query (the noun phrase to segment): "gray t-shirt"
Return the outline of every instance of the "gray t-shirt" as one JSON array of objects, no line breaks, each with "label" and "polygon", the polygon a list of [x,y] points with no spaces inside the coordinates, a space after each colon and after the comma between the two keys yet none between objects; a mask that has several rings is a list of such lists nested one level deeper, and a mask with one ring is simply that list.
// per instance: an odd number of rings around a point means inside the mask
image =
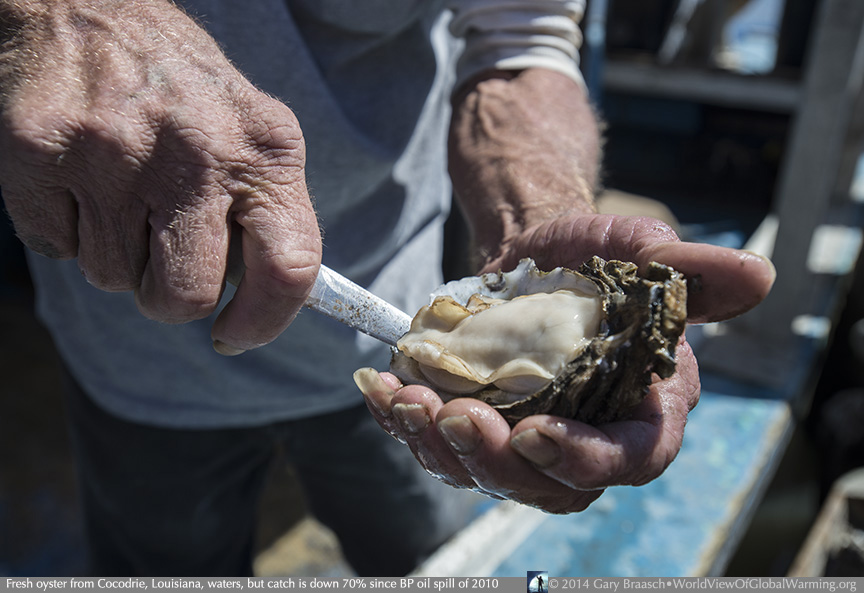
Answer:
[{"label": "gray t-shirt", "polygon": [[[259,0],[251,4],[227,0],[187,0],[181,3],[211,32],[237,67],[258,87],[284,101],[297,114],[307,144],[307,182],[324,231],[323,262],[406,311],[413,314],[441,281],[442,228],[451,202],[445,155],[450,93],[457,75],[455,61],[460,44],[448,31],[449,14],[441,1],[415,0]],[[98,404],[121,418],[162,426],[192,428],[250,426],[342,409],[363,401],[351,378],[353,371],[366,365],[385,370],[389,361],[388,347],[306,309],[274,343],[229,359],[211,349],[210,330],[214,317],[182,325],[166,325],[146,319],[138,312],[131,293],[104,293],[86,283],[75,261],[59,262],[31,255],[30,264],[37,290],[37,308],[74,376]],[[226,303],[234,293],[229,286],[222,300]]]}]

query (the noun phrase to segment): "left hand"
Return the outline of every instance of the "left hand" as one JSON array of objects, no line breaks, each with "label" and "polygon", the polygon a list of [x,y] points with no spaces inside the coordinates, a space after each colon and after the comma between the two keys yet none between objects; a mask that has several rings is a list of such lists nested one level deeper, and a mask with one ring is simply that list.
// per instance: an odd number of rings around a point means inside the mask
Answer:
[{"label": "left hand", "polygon": [[[483,402],[470,398],[456,398],[445,404],[432,389],[416,385],[402,386],[393,375],[363,368],[354,375],[374,417],[385,430],[410,447],[421,464],[440,479],[455,486],[475,489],[496,497],[506,498],[556,513],[581,512],[610,485],[642,485],[659,476],[673,460],[681,446],[687,415],[698,402],[700,387],[697,363],[689,346],[683,338],[677,349],[677,371],[672,377],[654,382],[643,402],[635,408],[628,419],[594,427],[577,421],[545,415],[531,416],[520,421],[512,430],[502,416]],[[572,214],[531,227],[511,239],[483,271],[512,268],[521,257],[533,257],[542,270],[561,265],[575,269],[592,255],[635,262],[642,267],[651,261],[667,264],[684,273],[688,280],[688,306],[690,322],[717,321],[735,316],[755,306],[768,294],[774,277],[773,266],[765,259],[751,253],[708,245],[682,243],[668,226],[654,219],[578,214]]]}]

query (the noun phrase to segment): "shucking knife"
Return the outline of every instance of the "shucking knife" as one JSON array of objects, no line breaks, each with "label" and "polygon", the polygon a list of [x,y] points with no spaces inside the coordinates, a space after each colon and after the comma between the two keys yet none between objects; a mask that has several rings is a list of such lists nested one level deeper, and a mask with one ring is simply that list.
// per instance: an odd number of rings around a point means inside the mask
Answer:
[{"label": "shucking knife", "polygon": [[401,310],[329,268],[321,264],[319,273],[311,292],[304,306],[328,316],[339,322],[390,345],[395,346],[398,339],[408,332],[412,318]]}]

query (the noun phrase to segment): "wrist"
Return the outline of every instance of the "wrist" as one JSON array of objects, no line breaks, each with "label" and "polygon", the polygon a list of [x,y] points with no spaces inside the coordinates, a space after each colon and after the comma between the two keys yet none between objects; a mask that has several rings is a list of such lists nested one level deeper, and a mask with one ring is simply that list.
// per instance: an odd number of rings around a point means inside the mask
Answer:
[{"label": "wrist", "polygon": [[595,213],[594,194],[599,175],[600,142],[598,124],[582,88],[570,79],[552,71],[529,70],[522,72],[490,72],[473,80],[471,85],[454,96],[454,110],[449,139],[449,166],[455,194],[468,221],[477,250],[487,256],[493,256],[499,248],[528,229],[563,215]]}]

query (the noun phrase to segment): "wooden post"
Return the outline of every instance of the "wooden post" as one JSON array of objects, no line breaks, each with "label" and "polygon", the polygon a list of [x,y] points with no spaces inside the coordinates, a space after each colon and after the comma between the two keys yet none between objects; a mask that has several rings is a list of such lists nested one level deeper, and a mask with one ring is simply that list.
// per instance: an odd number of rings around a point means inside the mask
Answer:
[{"label": "wooden post", "polygon": [[806,65],[802,102],[796,114],[775,200],[775,211],[780,221],[772,258],[777,269],[777,280],[771,294],[749,317],[748,323],[755,332],[782,339],[791,335],[791,323],[796,316],[807,313],[808,288],[813,282],[807,267],[807,258],[814,229],[824,222],[843,162],[847,136],[853,121],[853,111],[861,92],[864,75],[864,3],[860,0],[823,0]]},{"label": "wooden post", "polygon": [[[808,257],[815,229],[826,223],[835,193],[848,200],[850,185],[849,133],[861,120],[854,112],[861,99],[864,76],[864,3],[860,0],[821,0],[806,62],[800,104],[796,110],[774,203],[774,212],[779,222],[771,256],[778,273],[775,285],[764,302],[742,318],[726,323],[718,334],[704,339],[695,349],[701,368],[729,377],[771,387],[805,407],[809,395],[801,391],[817,370],[818,352],[825,344],[818,338],[804,337],[793,332],[793,322],[800,314],[827,317],[835,324],[846,285],[842,277],[819,276],[808,269]],[[851,257],[846,252],[836,257]],[[846,186],[837,190],[841,180]]]}]

